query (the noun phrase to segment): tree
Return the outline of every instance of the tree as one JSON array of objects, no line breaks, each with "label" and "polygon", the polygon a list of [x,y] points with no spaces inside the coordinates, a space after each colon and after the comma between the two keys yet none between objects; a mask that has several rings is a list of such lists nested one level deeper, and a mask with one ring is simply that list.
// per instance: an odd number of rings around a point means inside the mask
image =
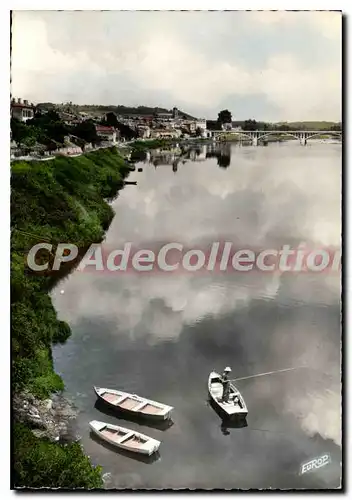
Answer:
[{"label": "tree", "polygon": [[294,128],[290,126],[286,123],[283,123],[281,124],[276,127],[278,131],[284,131],[291,130]]},{"label": "tree", "polygon": [[26,121],[26,127],[28,127],[28,130],[33,129],[38,129],[38,140],[44,144],[48,141],[55,141],[56,143],[63,144],[65,136],[67,136],[69,132],[69,128],[60,118],[57,112],[52,110],[44,114],[37,114],[33,119]]},{"label": "tree", "polygon": [[207,120],[206,123],[206,129],[209,130],[217,130],[219,129],[219,125],[218,121],[214,120]]},{"label": "tree", "polygon": [[113,126],[111,127],[117,128],[118,126],[118,121],[116,116],[115,113],[111,112],[110,112],[106,114],[105,122],[106,126]]},{"label": "tree", "polygon": [[242,130],[249,131],[253,131],[258,129],[258,125],[256,121],[256,120],[249,119],[244,122],[242,126]]},{"label": "tree", "polygon": [[218,113],[218,123],[220,124],[231,123],[232,121],[232,116],[230,111],[226,109],[227,110],[223,110]]},{"label": "tree", "polygon": [[198,137],[202,137],[203,131],[201,127],[197,127],[195,135]]},{"label": "tree", "polygon": [[137,131],[133,130],[130,126],[125,124],[118,121],[117,118],[116,114],[112,112],[108,112],[105,117],[101,122],[101,125],[113,127],[119,131],[120,137],[129,140],[133,139],[138,138],[138,134]]},{"label": "tree", "polygon": [[33,146],[38,142],[44,142],[39,140],[42,138],[43,134],[42,130],[36,126],[26,124],[21,122],[15,118],[11,118],[11,138],[18,144],[29,148]]},{"label": "tree", "polygon": [[91,120],[87,120],[85,121],[80,123],[76,125],[72,132],[73,134],[89,143],[95,144],[95,143],[99,142],[99,139],[96,130],[95,124]]},{"label": "tree", "polygon": [[130,140],[134,139],[138,137],[138,133],[130,127],[127,125],[120,122],[118,122],[117,125],[117,129],[119,130],[120,134],[120,136],[128,140]]},{"label": "tree", "polygon": [[257,128],[258,126],[257,130],[266,131],[264,130],[269,130],[271,128],[269,124],[265,122],[257,122]]},{"label": "tree", "polygon": [[20,144],[25,140],[28,135],[28,127],[26,127],[26,125],[15,118],[11,118],[11,136],[12,140],[19,144]]}]

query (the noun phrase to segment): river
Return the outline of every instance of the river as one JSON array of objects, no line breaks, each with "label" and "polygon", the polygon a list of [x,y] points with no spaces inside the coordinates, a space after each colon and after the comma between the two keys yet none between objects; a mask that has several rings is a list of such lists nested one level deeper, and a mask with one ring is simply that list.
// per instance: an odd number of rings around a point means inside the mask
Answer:
[{"label": "river", "polygon": [[[101,464],[108,475],[107,488],[337,488],[340,484],[341,469],[340,378],[340,275],[337,271],[289,273],[232,272],[186,273],[148,272],[142,273],[82,272],[76,270],[58,285],[51,295],[60,319],[68,320],[73,333],[65,345],[53,347],[55,369],[64,379],[67,395],[80,410],[76,424],[85,450],[94,464]],[[234,240],[243,248],[277,248],[285,244],[295,245],[306,242],[317,247],[341,247],[341,145],[309,141],[307,147],[291,141],[257,147],[226,144],[206,146],[170,153],[152,152],[129,177],[138,186],[126,186],[112,203],[116,214],[103,243],[109,248],[121,248],[125,242],[141,243],[182,242],[194,248],[206,241]],[[93,385],[122,389],[175,406],[172,425],[165,430],[115,417],[96,408]],[[222,370],[227,365],[231,365],[233,378],[304,365],[302,369],[237,382],[248,406],[247,427],[227,427],[207,401],[207,378],[212,369]],[[129,457],[108,448],[90,435],[88,422],[93,419],[116,423],[141,431],[162,441],[159,454],[150,460]],[[300,475],[302,463],[328,453],[332,461],[320,469]]]}]

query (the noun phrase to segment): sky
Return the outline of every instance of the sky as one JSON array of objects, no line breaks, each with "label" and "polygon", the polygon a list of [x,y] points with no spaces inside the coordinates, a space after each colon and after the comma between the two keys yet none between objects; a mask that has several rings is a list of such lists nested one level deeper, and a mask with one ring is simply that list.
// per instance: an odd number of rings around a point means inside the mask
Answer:
[{"label": "sky", "polygon": [[64,11],[14,11],[12,27],[11,90],[13,96],[37,102],[62,102],[71,101],[78,104],[131,105],[161,106],[170,109],[175,106],[197,117],[215,119],[220,109],[230,109],[234,120],[256,119],[268,121],[341,120],[342,46],[342,21],[340,12],[290,12],[280,11],[204,12]]}]

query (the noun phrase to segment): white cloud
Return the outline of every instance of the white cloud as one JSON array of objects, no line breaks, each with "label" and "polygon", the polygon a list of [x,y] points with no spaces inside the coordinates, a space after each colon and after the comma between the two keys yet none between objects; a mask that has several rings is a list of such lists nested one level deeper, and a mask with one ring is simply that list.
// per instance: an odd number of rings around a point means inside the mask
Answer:
[{"label": "white cloud", "polygon": [[221,61],[211,65],[204,54],[195,52],[192,47],[188,47],[176,39],[166,35],[159,36],[157,35],[152,37],[143,49],[144,55],[140,65],[135,68],[135,77],[138,78],[138,74],[143,76],[144,83],[150,87],[170,92],[178,99],[190,104],[195,103],[201,105],[205,103],[209,105],[218,106],[223,95],[230,93],[235,89],[239,93],[246,93],[250,91],[251,81],[250,74],[244,70]]},{"label": "white cloud", "polygon": [[[13,21],[12,94],[38,101],[48,99],[55,101],[74,100],[79,103],[106,103],[124,94],[125,100],[135,103],[139,96],[144,101],[139,104],[148,104],[148,95],[153,95],[153,104],[158,95],[161,103],[167,102],[170,108],[175,104],[189,109],[204,110],[208,117],[217,113],[219,106],[235,97],[261,96],[273,108],[276,120],[324,119],[339,120],[341,115],[341,50],[338,42],[341,38],[341,15],[332,13],[248,12],[248,22],[243,23],[245,13],[241,13],[241,36],[225,22],[223,37],[217,28],[221,17],[202,13],[202,22],[199,30],[193,13],[194,33],[190,32],[188,23],[171,23],[172,15],[145,13],[145,18],[129,13],[67,13],[15,12]],[[310,48],[309,37],[302,50],[302,24],[309,28],[311,40],[320,39],[331,48],[335,60],[307,66],[302,59]],[[280,37],[285,35],[285,29],[297,38],[297,47],[294,43],[290,51],[281,49]],[[269,56],[261,59],[257,50],[266,46],[266,38],[274,35],[278,38]],[[236,55],[246,48],[246,58]],[[208,26],[209,38],[205,35]],[[221,19],[229,19],[225,14]]]},{"label": "white cloud", "polygon": [[289,116],[291,120],[323,120],[328,116],[341,117],[341,72],[340,63],[338,59],[334,67],[324,67],[312,70],[301,67],[297,58],[289,54],[278,54],[270,59],[266,68],[259,76],[258,88],[263,88],[269,100],[280,108],[284,116]]},{"label": "white cloud", "polygon": [[336,41],[342,43],[342,12],[326,12],[314,12],[314,15],[307,16],[307,19],[315,28],[319,34],[328,38]]},{"label": "white cloud", "polygon": [[279,26],[285,28],[290,25],[306,23],[312,26],[317,31],[315,33],[337,41],[341,41],[342,31],[341,25],[342,23],[342,12],[326,11],[307,11],[303,12],[277,11],[255,11],[251,14],[252,20],[260,24],[266,25],[269,27],[273,25]]}]

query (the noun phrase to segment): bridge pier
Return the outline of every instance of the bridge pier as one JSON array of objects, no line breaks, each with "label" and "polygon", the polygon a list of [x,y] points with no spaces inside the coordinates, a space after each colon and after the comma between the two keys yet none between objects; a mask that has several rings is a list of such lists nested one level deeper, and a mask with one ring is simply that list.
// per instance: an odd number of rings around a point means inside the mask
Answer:
[{"label": "bridge pier", "polygon": [[305,133],[301,133],[299,137],[300,141],[300,144],[304,146],[308,144],[307,143],[306,134]]},{"label": "bridge pier", "polygon": [[251,131],[253,132],[249,132],[248,134],[251,140],[252,146],[257,146],[258,144],[258,140],[259,134],[255,131]]}]

